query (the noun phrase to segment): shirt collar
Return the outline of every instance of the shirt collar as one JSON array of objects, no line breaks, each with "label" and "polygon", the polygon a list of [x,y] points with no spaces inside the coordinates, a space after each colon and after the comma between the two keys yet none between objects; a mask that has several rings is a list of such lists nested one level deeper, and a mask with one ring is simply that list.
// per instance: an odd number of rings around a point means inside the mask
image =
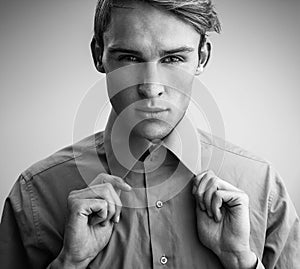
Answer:
[{"label": "shirt collar", "polygon": [[[117,115],[112,108],[105,130],[104,137],[104,145],[109,168],[112,174],[124,178],[130,172],[139,161],[138,160],[149,148],[150,152],[153,147],[163,146],[170,150],[195,176],[201,172],[201,145],[199,136],[196,128],[191,121],[187,111],[186,113],[177,125],[168,136],[161,141],[160,144],[154,144],[146,139],[141,138],[136,136],[134,137],[131,136],[130,143],[128,141],[128,135],[126,135],[126,126],[118,122],[117,127],[116,124]],[[118,128],[118,131],[111,132],[114,129]]]}]

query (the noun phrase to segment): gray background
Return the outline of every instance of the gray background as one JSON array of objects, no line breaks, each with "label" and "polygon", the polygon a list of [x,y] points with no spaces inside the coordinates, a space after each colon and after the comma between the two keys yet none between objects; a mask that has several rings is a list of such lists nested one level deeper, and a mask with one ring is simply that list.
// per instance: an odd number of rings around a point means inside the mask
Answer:
[{"label": "gray background", "polygon": [[[89,43],[92,36],[93,18],[96,1],[86,0],[5,0],[1,0],[0,5],[0,140],[1,157],[0,206],[1,211],[6,197],[19,174],[30,165],[62,147],[72,143],[72,134],[73,122],[79,103],[90,86],[101,77],[94,69],[89,49]],[[299,214],[300,210],[299,182],[300,176],[299,154],[300,150],[300,100],[299,51],[300,1],[296,0],[247,0],[216,0],[215,4],[223,25],[222,35],[210,35],[213,42],[213,55],[202,80],[211,91],[222,113],[226,129],[226,139],[249,150],[273,163],[284,179],[291,197]],[[84,129],[82,135],[89,135]]]}]

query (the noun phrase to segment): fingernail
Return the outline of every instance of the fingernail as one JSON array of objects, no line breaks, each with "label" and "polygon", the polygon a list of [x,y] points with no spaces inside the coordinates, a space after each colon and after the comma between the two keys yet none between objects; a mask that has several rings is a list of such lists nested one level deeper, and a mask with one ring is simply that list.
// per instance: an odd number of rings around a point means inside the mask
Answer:
[{"label": "fingernail", "polygon": [[116,223],[119,223],[120,219],[120,216],[117,216],[116,221]]},{"label": "fingernail", "polygon": [[129,190],[133,189],[132,188],[130,185],[124,182],[124,186]]},{"label": "fingernail", "polygon": [[129,190],[133,189],[132,188],[130,185],[126,184]]},{"label": "fingernail", "polygon": [[193,186],[192,191],[193,196],[194,195],[196,191],[196,186]]}]

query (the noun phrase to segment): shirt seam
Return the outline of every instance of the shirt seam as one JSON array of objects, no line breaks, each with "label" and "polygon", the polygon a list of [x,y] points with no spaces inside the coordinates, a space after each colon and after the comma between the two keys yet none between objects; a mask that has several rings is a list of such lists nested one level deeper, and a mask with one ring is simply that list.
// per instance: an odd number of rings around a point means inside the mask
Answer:
[{"label": "shirt seam", "polygon": [[37,197],[34,196],[34,192],[32,186],[31,181],[26,181],[24,177],[23,177],[26,183],[27,188],[28,186],[28,191],[30,199],[32,216],[34,228],[34,233],[36,238],[37,244],[37,245],[41,245],[42,241],[41,238],[39,220],[39,215],[37,207],[35,200],[37,200]]},{"label": "shirt seam", "polygon": [[[57,166],[65,163],[80,157],[89,149],[96,148],[102,145],[100,143],[99,145],[86,147],[85,149],[86,149],[85,151],[75,156],[69,157],[68,159],[60,161],[60,162],[55,163],[44,169],[35,173],[31,173],[30,170],[31,169],[23,171],[22,173],[23,179],[24,177],[25,182],[29,182],[33,177],[38,175],[44,172]],[[102,143],[103,145],[103,142]]]},{"label": "shirt seam", "polygon": [[270,194],[268,200],[268,220],[269,218],[270,213],[272,202],[273,204],[274,195],[274,191],[271,187]]},{"label": "shirt seam", "polygon": [[246,158],[250,160],[259,162],[264,164],[268,164],[268,162],[263,160],[256,159],[253,157],[248,156],[240,154],[231,150],[229,150],[225,148],[223,148],[214,144],[206,142],[202,140],[201,139],[201,143],[202,143],[215,147],[219,149],[227,152],[241,157]]}]

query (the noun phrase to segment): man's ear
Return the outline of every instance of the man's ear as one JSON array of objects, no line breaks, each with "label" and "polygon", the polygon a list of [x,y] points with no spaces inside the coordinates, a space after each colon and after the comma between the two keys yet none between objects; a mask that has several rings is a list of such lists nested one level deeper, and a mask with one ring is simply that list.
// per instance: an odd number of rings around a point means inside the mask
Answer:
[{"label": "man's ear", "polygon": [[204,70],[210,58],[211,52],[211,44],[208,40],[204,40],[206,41],[202,43],[201,47],[199,47],[199,60],[198,67],[197,67],[195,75],[200,75]]},{"label": "man's ear", "polygon": [[91,49],[92,55],[94,62],[95,66],[98,71],[102,73],[105,73],[105,70],[103,66],[102,60],[103,48],[99,46],[98,42],[96,40],[94,36],[93,38],[90,45]]}]

